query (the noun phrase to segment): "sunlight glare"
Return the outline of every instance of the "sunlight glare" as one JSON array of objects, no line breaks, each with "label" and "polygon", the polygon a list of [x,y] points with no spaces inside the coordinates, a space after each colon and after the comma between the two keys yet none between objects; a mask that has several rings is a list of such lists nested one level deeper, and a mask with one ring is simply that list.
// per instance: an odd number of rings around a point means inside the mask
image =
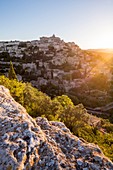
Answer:
[{"label": "sunlight glare", "polygon": [[113,30],[112,32],[110,31],[105,33],[104,31],[101,35],[96,36],[94,42],[95,40],[96,48],[113,48]]}]

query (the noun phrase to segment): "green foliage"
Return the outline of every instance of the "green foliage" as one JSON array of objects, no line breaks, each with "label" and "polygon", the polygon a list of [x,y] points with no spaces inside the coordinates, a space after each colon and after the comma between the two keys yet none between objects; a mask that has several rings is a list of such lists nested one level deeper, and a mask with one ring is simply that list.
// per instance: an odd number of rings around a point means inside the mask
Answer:
[{"label": "green foliage", "polygon": [[69,106],[74,106],[73,102],[71,100],[68,96],[64,95],[60,96],[58,96],[54,98],[56,100],[61,103],[61,105],[65,108],[67,108]]},{"label": "green foliage", "polygon": [[0,85],[3,85],[10,90],[11,95],[13,96],[15,100],[24,106],[29,114],[33,117],[42,116],[40,115],[45,115],[49,114],[51,106],[52,101],[51,101],[50,97],[49,97],[45,94],[40,91],[39,91],[35,88],[32,87],[30,83],[25,83],[19,82],[15,79],[11,80],[7,78],[4,76],[0,76]]},{"label": "green foliage", "polygon": [[[113,161],[113,127],[112,129],[113,125],[113,124],[110,124],[108,121],[107,124],[105,120],[104,123],[104,125],[102,127],[105,132],[101,132],[97,127],[92,127],[88,125],[83,126],[85,127],[79,128],[77,132],[75,131],[74,130],[74,134],[80,137],[81,137],[87,141],[93,143],[98,144],[98,146],[102,149],[103,153]],[[111,129],[110,127],[111,126]]]},{"label": "green foliage", "polygon": [[79,131],[74,131],[74,134],[80,137],[81,137],[87,141],[93,143],[97,143],[96,140],[95,135],[93,130],[95,129],[88,125],[83,126],[85,127],[81,127],[77,130]]},{"label": "green foliage", "polygon": [[78,129],[78,128],[83,127],[85,124],[86,122],[87,124],[88,116],[86,113],[86,110],[84,108],[82,104],[80,104],[75,106],[71,105],[67,105],[67,108],[66,106],[62,115],[61,113],[61,121],[63,121],[70,130],[74,132],[75,130],[77,133]]},{"label": "green foliage", "polygon": [[42,116],[40,115],[45,115],[49,114],[50,110],[51,101],[50,97],[49,97],[45,94],[40,91],[39,91],[35,88],[32,87],[31,84],[27,83],[26,84],[24,91],[24,106],[27,110],[29,114],[33,117]]},{"label": "green foliage", "polygon": [[26,48],[27,46],[26,42],[20,42],[19,45],[20,48]]},{"label": "green foliage", "polygon": [[17,77],[15,72],[14,69],[12,62],[10,60],[10,68],[8,74],[8,78],[11,79],[16,79],[17,81]]},{"label": "green foliage", "polygon": [[105,129],[107,133],[113,133],[113,124],[108,121],[110,120],[104,120],[103,123],[102,128],[104,128]]},{"label": "green foliage", "polygon": [[54,47],[55,46],[49,45],[48,48],[50,52],[54,52],[55,54],[56,51]]},{"label": "green foliage", "polygon": [[49,83],[46,84],[48,85],[42,85],[41,87],[41,91],[47,94],[53,98],[56,96],[64,94],[64,92],[65,92],[63,88],[58,88],[60,87],[53,85],[55,84]]},{"label": "green foliage", "polygon": [[19,82],[15,79],[11,80],[9,79],[4,76],[0,76],[0,85],[3,85],[10,90],[11,95],[13,96],[16,101],[23,105],[24,103],[24,95],[25,83]]},{"label": "green foliage", "polygon": [[65,95],[59,96],[56,97],[51,100],[51,98],[37,89],[32,87],[30,83],[25,83],[19,82],[15,79],[9,79],[4,76],[0,76],[0,85],[3,85],[9,89],[11,94],[14,98],[15,100],[21,104],[26,108],[28,113],[34,118],[38,116],[47,117],[49,121],[50,120],[55,120],[64,122],[69,129],[76,135],[84,139],[89,142],[92,142],[99,145],[99,146],[102,150],[106,156],[108,156],[113,162],[113,124],[110,124],[108,120],[102,120],[101,123],[101,127],[95,127],[91,126],[88,124],[89,116],[86,111],[83,105],[79,104],[75,106],[69,97]]},{"label": "green foliage", "polygon": [[0,59],[1,59],[6,62],[9,61],[10,61],[10,56],[8,52],[1,52],[0,55]]},{"label": "green foliage", "polygon": [[87,84],[90,90],[91,89],[97,89],[103,91],[105,90],[106,92],[108,89],[108,85],[109,85],[107,76],[105,74],[99,73],[101,74],[98,74],[93,77],[89,80]]}]

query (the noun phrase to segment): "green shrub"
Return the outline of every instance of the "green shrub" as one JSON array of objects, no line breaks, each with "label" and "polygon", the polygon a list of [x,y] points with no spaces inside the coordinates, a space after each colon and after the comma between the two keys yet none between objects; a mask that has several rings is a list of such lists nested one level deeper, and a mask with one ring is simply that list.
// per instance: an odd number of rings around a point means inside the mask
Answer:
[{"label": "green shrub", "polygon": [[17,102],[18,102],[24,106],[29,114],[34,118],[38,116],[47,117],[49,121],[50,120],[55,120],[64,122],[68,128],[70,128],[71,132],[79,137],[80,137],[86,140],[86,141],[94,143],[100,145],[98,146],[102,149],[103,153],[113,161],[113,124],[109,123],[109,121],[105,120],[101,121],[101,129],[103,129],[102,133],[98,127],[93,127],[89,125],[88,124],[89,115],[88,115],[86,110],[82,104],[79,104],[75,106],[69,97],[65,95],[59,96],[56,97],[51,100],[51,98],[37,89],[33,87],[32,87],[30,83],[25,83],[19,82],[16,80],[10,80],[4,76],[0,76],[0,85],[3,85],[9,89],[11,94]]}]

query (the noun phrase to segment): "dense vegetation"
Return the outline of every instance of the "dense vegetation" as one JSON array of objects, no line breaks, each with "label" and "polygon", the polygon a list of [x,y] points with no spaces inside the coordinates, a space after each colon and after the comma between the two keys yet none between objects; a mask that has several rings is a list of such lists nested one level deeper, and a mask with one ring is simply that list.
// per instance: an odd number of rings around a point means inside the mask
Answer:
[{"label": "dense vegetation", "polygon": [[112,161],[113,159],[113,124],[110,124],[109,121],[101,119],[101,123],[97,126],[91,126],[89,122],[90,117],[87,113],[86,109],[84,108],[82,104],[79,104],[75,106],[69,97],[65,95],[55,97],[52,99],[48,96],[35,88],[30,85],[32,84],[19,82],[15,79],[9,79],[4,76],[0,76],[0,84],[3,85],[9,89],[11,94],[17,102],[18,102],[24,106],[29,114],[33,117],[41,116],[46,117],[50,120],[55,120],[64,122],[69,129],[76,135],[83,138],[89,142],[92,142],[98,144],[103,151],[105,155],[109,157]]}]

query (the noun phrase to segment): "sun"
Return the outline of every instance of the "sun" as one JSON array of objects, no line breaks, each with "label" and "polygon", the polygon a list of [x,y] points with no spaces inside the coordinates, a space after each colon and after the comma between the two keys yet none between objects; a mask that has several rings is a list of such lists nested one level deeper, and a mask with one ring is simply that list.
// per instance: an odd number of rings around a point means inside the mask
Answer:
[{"label": "sun", "polygon": [[113,38],[111,37],[104,36],[100,41],[99,39],[100,43],[99,41],[99,46],[102,48],[113,48]]},{"label": "sun", "polygon": [[97,35],[95,41],[96,39],[96,44],[97,48],[113,48],[113,31],[103,31],[101,34]]}]

